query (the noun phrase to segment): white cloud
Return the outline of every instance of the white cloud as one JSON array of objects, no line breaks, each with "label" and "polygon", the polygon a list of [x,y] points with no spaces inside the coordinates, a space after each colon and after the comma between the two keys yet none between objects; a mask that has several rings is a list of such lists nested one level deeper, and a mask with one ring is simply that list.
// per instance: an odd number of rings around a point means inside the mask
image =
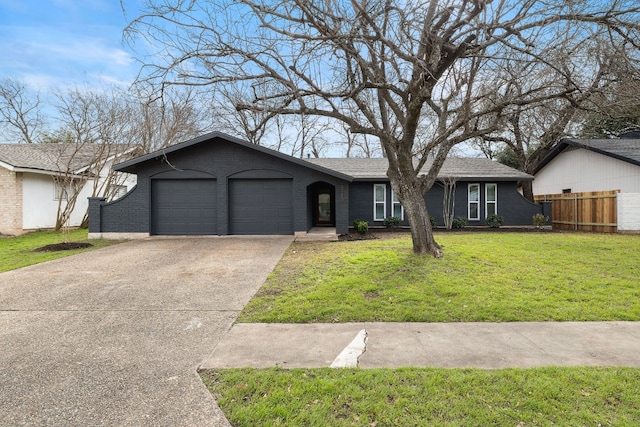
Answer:
[{"label": "white cloud", "polygon": [[53,30],[41,29],[35,31],[31,28],[22,28],[16,27],[11,30],[15,35],[14,39],[0,38],[0,68],[2,77],[12,77],[24,80],[30,79],[42,89],[46,86],[57,86],[72,81],[89,85],[93,76],[99,76],[102,83],[106,81],[131,83],[137,74],[138,64],[128,51],[118,46],[119,38],[115,41],[103,37],[85,36],[81,34],[57,33]]}]

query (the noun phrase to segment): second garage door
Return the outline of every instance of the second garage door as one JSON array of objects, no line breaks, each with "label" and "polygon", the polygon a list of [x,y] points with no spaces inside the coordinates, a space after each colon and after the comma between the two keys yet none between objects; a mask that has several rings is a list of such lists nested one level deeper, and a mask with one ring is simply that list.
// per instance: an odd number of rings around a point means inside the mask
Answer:
[{"label": "second garage door", "polygon": [[152,234],[159,235],[198,235],[217,234],[216,183],[215,179],[182,179],[178,180],[152,180]]},{"label": "second garage door", "polygon": [[287,234],[293,234],[293,211],[292,180],[288,179],[234,179],[229,181],[229,196],[230,234],[250,235]]}]

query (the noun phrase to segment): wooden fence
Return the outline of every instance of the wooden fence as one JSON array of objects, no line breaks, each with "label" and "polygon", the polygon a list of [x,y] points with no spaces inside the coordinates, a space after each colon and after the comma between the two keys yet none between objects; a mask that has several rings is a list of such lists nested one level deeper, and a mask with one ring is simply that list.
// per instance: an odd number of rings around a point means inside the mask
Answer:
[{"label": "wooden fence", "polygon": [[571,230],[615,233],[617,229],[617,195],[620,190],[609,191],[540,195],[535,197],[535,202],[552,201],[552,211],[551,220],[553,229],[564,230]]}]

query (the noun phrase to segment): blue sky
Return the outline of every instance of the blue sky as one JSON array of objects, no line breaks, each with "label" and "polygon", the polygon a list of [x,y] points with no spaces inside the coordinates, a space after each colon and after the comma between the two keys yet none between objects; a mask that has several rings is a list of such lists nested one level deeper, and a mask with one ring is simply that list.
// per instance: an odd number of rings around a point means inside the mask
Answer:
[{"label": "blue sky", "polygon": [[123,9],[119,0],[0,0],[0,80],[9,77],[22,81],[32,88],[44,92],[54,89],[63,89],[71,87],[99,87],[113,84],[127,86],[132,83],[139,69],[139,63],[135,60],[133,51],[123,42],[122,31],[129,21],[140,15],[143,0],[125,0]]}]

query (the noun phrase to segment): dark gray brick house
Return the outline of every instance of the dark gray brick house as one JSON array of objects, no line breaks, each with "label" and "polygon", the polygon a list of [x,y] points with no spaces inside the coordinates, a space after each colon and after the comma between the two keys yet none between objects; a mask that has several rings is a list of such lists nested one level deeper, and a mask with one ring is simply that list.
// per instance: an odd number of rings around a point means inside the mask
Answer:
[{"label": "dark gray brick house", "polygon": [[[89,215],[89,232],[91,237],[171,235],[304,234],[313,227],[325,226],[335,227],[338,234],[346,233],[355,219],[367,220],[371,226],[383,225],[385,217],[398,216],[406,226],[404,213],[393,192],[386,174],[387,159],[299,159],[219,133],[215,132],[115,165],[114,170],[137,174],[137,186],[122,198],[109,203],[100,198],[90,198]],[[506,225],[529,225],[534,214],[542,209],[523,198],[518,191],[518,181],[534,179],[529,175],[487,159],[449,158],[439,175],[456,177],[455,214],[468,218],[470,225],[481,225],[489,212],[504,216]],[[429,211],[442,225],[443,185],[439,183],[424,197]]]}]

